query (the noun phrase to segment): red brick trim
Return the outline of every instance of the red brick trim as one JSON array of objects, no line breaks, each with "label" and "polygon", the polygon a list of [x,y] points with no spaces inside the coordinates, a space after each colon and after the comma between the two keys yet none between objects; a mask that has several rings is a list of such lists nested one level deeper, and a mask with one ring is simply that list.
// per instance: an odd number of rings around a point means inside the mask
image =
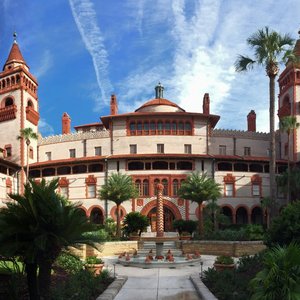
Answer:
[{"label": "red brick trim", "polygon": [[104,211],[104,210],[101,206],[97,205],[92,205],[88,210],[84,209],[87,211],[87,217],[90,217],[91,213],[94,208],[99,208],[101,211],[103,215],[104,216],[105,216]]},{"label": "red brick trim", "polygon": [[[127,213],[125,208],[121,205],[120,206],[120,220],[122,221]],[[110,215],[113,219],[114,220],[116,221],[116,217],[115,214],[117,207],[116,205],[112,207],[110,211]]]}]

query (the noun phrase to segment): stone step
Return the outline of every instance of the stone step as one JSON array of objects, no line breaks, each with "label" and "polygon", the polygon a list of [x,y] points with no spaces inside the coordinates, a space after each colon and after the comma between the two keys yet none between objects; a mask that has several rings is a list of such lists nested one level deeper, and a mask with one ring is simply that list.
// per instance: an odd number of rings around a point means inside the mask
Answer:
[{"label": "stone step", "polygon": [[[137,252],[139,256],[147,256],[149,253],[149,251],[145,250],[140,250]],[[170,249],[173,255],[176,256],[180,256],[182,255],[182,251],[180,250],[176,250]],[[167,255],[167,253],[169,249],[164,249],[163,251],[163,255]],[[152,249],[152,255],[155,256],[156,254],[156,249]]]}]

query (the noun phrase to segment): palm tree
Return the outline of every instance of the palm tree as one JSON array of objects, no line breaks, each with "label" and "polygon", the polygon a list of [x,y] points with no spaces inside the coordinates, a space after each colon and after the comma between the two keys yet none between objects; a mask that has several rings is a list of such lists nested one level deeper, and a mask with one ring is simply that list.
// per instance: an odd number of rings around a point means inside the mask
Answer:
[{"label": "palm tree", "polygon": [[25,140],[27,148],[27,155],[26,172],[26,182],[28,182],[29,176],[29,147],[31,143],[31,140],[36,140],[38,139],[38,135],[34,132],[32,128],[28,127],[20,130],[20,136],[18,136],[18,139]]},{"label": "palm tree", "polygon": [[299,128],[300,124],[297,121],[296,117],[292,116],[286,116],[280,119],[280,129],[285,132],[287,133],[287,138],[288,138],[287,142],[288,154],[288,165],[287,172],[288,176],[287,185],[287,203],[291,202],[290,201],[290,134],[294,132],[295,129]]},{"label": "palm tree", "polygon": [[292,243],[289,246],[285,247],[278,246],[269,250],[264,256],[263,261],[264,265],[264,269],[257,274],[254,279],[251,280],[250,285],[253,292],[251,300],[262,300],[260,299],[270,300],[285,299],[296,300],[300,299],[300,267],[299,269],[300,261],[300,250],[299,245]]},{"label": "palm tree", "polygon": [[190,174],[187,178],[182,184],[178,192],[178,196],[184,199],[190,200],[197,203],[199,208],[199,214],[198,218],[199,224],[199,234],[202,236],[204,232],[203,219],[202,205],[203,201],[215,200],[221,196],[221,190],[220,185],[216,183],[214,179],[210,178],[205,174],[199,174],[199,172]]},{"label": "palm tree", "polygon": [[[283,59],[287,58],[287,51],[286,47],[293,45],[293,39],[287,34],[283,36],[276,32],[268,29],[270,28],[266,27],[259,30],[248,38],[247,42],[250,48],[254,49],[254,60],[246,56],[239,55],[235,63],[235,67],[238,72],[246,71],[253,68],[254,65],[260,65],[264,67],[267,75],[269,78],[269,111],[270,133],[270,197],[274,205],[272,205],[272,216],[274,216],[276,212],[276,208],[275,201],[276,197],[275,174],[276,163],[275,150],[275,132],[274,128],[275,116],[275,79],[279,72],[279,64]],[[292,53],[288,52],[289,56]]]},{"label": "palm tree", "polygon": [[40,184],[30,180],[25,185],[24,195],[14,194],[9,195],[14,201],[7,204],[7,208],[3,208],[0,212],[0,254],[7,256],[18,256],[24,261],[27,277],[30,299],[40,299],[40,296],[48,299],[51,275],[51,266],[62,250],[70,246],[77,246],[79,242],[93,245],[90,236],[85,235],[86,232],[95,230],[95,226],[89,222],[87,217],[83,215],[81,211],[78,207],[81,204],[71,204],[55,192],[58,186],[58,179],[53,180],[48,183],[43,179]]},{"label": "palm tree", "polygon": [[121,236],[120,217],[120,205],[125,201],[138,196],[138,193],[135,186],[132,181],[131,177],[125,174],[114,173],[110,175],[107,181],[102,187],[99,192],[100,199],[107,199],[114,202],[116,205],[117,231],[115,236],[120,237]]},{"label": "palm tree", "polygon": [[288,194],[288,180],[289,182],[289,191],[291,198],[290,196],[291,201],[297,200],[300,199],[300,184],[299,186],[300,178],[300,171],[298,167],[294,167],[289,171],[291,172],[285,172],[279,175],[276,179],[277,184],[281,191],[285,193],[286,194]]}]

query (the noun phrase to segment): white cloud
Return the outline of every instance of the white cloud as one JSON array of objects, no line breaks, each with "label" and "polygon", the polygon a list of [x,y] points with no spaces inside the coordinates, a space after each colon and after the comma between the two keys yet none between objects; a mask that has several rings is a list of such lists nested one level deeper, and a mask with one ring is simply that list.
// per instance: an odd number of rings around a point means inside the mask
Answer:
[{"label": "white cloud", "polygon": [[33,71],[33,73],[37,78],[41,78],[44,74],[46,74],[53,65],[53,56],[49,49],[45,49],[41,59],[38,60],[39,64],[38,65],[34,67],[34,66],[32,67]]},{"label": "white cloud", "polygon": [[54,130],[52,126],[48,123],[47,123],[45,119],[41,118],[39,121],[39,123],[38,127],[39,131],[42,135],[43,136],[47,136],[52,135],[54,134]]},{"label": "white cloud", "polygon": [[98,25],[97,18],[93,3],[89,0],[69,0],[70,5],[74,19],[86,47],[92,58],[97,80],[100,89],[101,95],[101,99],[100,97],[96,99],[96,106],[95,111],[100,111],[102,104],[109,104],[109,99],[108,95],[113,89],[108,74],[108,64],[109,66],[108,54],[105,47],[103,38],[102,33]]}]

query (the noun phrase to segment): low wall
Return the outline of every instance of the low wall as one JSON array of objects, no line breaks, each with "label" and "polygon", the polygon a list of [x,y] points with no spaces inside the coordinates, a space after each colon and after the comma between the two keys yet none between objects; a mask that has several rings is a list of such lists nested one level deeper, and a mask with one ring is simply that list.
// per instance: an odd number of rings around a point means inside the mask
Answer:
[{"label": "low wall", "polygon": [[90,246],[84,245],[80,245],[79,249],[74,248],[70,248],[71,252],[78,256],[79,257],[84,260],[88,256],[93,256],[102,257],[107,256],[118,255],[124,252],[128,252],[132,254],[136,248],[137,251],[138,247],[138,242],[136,241],[123,241],[121,242],[105,242],[101,244],[96,244],[97,248],[97,249],[94,248]]},{"label": "low wall", "polygon": [[184,253],[192,253],[196,251],[196,250],[200,252],[200,254],[213,255],[226,255],[230,256],[239,257],[243,255],[252,255],[258,253],[266,248],[262,241],[180,241],[180,247]]}]

